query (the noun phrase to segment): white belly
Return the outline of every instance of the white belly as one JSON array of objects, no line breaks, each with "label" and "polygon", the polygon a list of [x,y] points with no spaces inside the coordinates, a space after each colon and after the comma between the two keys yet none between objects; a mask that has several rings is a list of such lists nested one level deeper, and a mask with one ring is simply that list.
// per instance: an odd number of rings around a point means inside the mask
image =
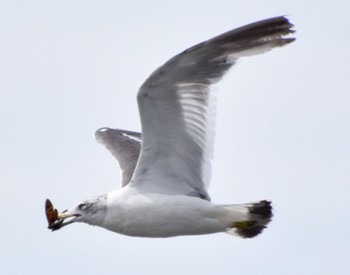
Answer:
[{"label": "white belly", "polygon": [[198,198],[179,195],[174,196],[159,194],[141,194],[126,192],[113,192],[108,194],[108,209],[105,221],[100,226],[112,231],[131,236],[150,237],[168,237],[180,235],[191,235],[206,234],[225,231],[229,224],[225,222],[226,210],[221,207],[216,206],[207,201]]}]

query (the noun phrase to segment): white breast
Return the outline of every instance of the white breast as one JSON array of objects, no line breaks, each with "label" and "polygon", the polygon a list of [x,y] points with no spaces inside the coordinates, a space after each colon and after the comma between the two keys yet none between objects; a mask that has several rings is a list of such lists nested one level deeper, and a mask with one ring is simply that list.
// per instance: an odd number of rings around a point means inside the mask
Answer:
[{"label": "white breast", "polygon": [[180,195],[148,194],[140,194],[134,189],[125,187],[121,189],[110,193],[109,192],[107,201],[108,207],[106,218],[104,222],[101,226],[109,230],[119,233],[132,236],[153,237],[167,237],[181,235],[206,234],[224,231],[229,225],[219,217],[224,217],[226,213],[224,209],[216,206],[205,200],[200,199],[196,197],[191,197]]}]

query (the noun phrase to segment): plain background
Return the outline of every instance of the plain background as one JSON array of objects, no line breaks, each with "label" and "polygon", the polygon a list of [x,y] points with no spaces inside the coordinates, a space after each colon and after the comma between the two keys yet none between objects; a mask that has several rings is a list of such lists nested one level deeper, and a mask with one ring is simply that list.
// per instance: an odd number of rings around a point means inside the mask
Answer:
[{"label": "plain background", "polygon": [[[0,202],[0,274],[291,274],[349,274],[350,241],[349,236],[350,152],[349,17],[350,1],[272,1],[219,1],[90,1],[62,0],[58,1],[0,1],[0,181],[1,185]],[[164,239],[145,239],[123,236],[83,224],[76,224],[53,233],[48,230],[44,214],[44,200],[49,197],[60,211],[86,198],[104,193],[119,186],[120,175],[113,157],[93,139],[93,132],[103,126],[140,130],[136,98],[138,88],[151,72],[171,57],[191,46],[221,33],[248,23],[279,15],[287,15],[295,25],[297,42],[257,57],[244,58],[219,85],[215,152],[211,185],[209,191],[214,203],[240,203],[266,199],[272,200],[275,208],[274,220],[264,234],[252,240],[244,240],[224,234]]]}]

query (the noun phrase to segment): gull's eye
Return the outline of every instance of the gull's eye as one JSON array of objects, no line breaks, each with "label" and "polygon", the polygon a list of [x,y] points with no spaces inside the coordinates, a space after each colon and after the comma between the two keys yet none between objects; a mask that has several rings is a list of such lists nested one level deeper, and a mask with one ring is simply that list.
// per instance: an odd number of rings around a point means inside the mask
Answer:
[{"label": "gull's eye", "polygon": [[85,208],[87,204],[85,203],[80,203],[78,206],[79,209],[81,210]]}]

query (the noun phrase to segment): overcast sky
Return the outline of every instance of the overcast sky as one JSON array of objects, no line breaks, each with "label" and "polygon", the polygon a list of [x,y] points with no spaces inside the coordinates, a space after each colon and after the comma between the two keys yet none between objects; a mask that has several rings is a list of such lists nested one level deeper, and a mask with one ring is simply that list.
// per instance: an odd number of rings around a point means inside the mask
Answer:
[{"label": "overcast sky", "polygon": [[[349,274],[350,240],[349,236],[350,152],[349,17],[350,1],[274,1],[270,0],[236,1],[99,1],[34,1],[0,1],[0,8],[0,181],[2,189],[0,193],[1,222],[0,227],[0,274],[262,274],[270,275],[291,274]],[[251,240],[246,240],[224,234],[164,239],[145,239],[128,237],[83,224],[75,224],[53,233],[48,230],[44,213],[44,200],[49,197],[59,210],[64,210],[80,200],[107,192],[119,186],[120,175],[113,157],[93,139],[94,130],[104,126],[140,131],[136,95],[138,88],[151,72],[174,55],[195,44],[242,25],[277,15],[288,15],[297,30],[295,43],[262,55],[242,59],[219,85],[219,94],[213,174],[209,191],[214,203],[242,203],[265,199],[272,200],[275,210],[274,220],[263,234]]]}]

